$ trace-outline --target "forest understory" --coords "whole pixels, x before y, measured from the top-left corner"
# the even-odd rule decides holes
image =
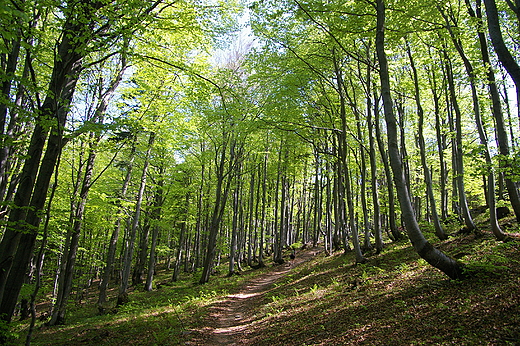
[[[206,285],[197,284],[197,273],[184,273],[179,282],[169,284],[170,271],[159,271],[154,289],[151,293],[132,288],[129,295],[131,301],[108,314],[99,316],[95,307],[96,289],[90,289],[88,298],[73,306],[65,325],[45,327],[41,321],[32,341],[34,345],[311,345],[519,345],[520,339],[520,235],[512,218],[502,219],[502,226],[510,231],[508,241],[498,242],[484,224],[480,224],[481,234],[453,234],[448,240],[435,243],[433,233],[425,232],[434,245],[465,264],[468,278],[459,281],[450,279],[418,257],[408,240],[395,243],[388,241],[382,253],[366,252],[367,264],[355,264],[354,253],[337,252],[329,256],[320,247],[298,251],[293,263],[286,252],[286,263],[275,266],[269,259],[263,269],[244,268],[240,275],[225,276],[225,269]],[[12,325],[19,338],[12,345],[23,344],[28,321],[18,321]],[[230,298],[240,302],[230,303]]]

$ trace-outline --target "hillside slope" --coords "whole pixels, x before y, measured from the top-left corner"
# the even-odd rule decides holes
[[[497,242],[489,232],[478,237],[474,235],[456,236],[436,245],[465,263],[471,277],[463,281],[451,280],[419,258],[408,242],[388,243],[381,254],[368,254],[369,263],[355,266],[353,254],[337,253],[331,256],[313,249],[307,261],[302,260],[302,253],[297,254],[298,265],[269,266],[259,270],[250,269],[230,278],[221,274],[206,285],[196,285],[197,273],[183,278],[180,283],[167,284],[170,272],[161,272],[157,282],[163,282],[159,289],[149,292],[134,291],[130,294],[131,302],[110,314],[102,316],[96,315],[94,304],[96,292],[92,291],[90,300],[71,307],[71,313],[66,325],[49,328],[41,327],[35,333],[33,345],[215,345],[417,345],[421,344],[472,345],[520,345],[520,241],[517,234],[507,243]],[[21,337],[11,344],[23,344],[27,322],[19,322],[13,326]],[[262,280],[262,276],[274,278],[254,291],[246,291]],[[253,298],[233,304],[224,304],[230,297]],[[214,315],[219,308],[229,309],[224,315]]]

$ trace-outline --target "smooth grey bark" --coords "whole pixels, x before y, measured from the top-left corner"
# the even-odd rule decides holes
[[[216,174],[217,183],[215,191],[215,199],[214,206],[209,225],[209,235],[203,267],[203,271],[199,283],[203,284],[208,282],[211,274],[216,253],[217,241],[219,231],[229,193],[231,181],[232,181],[232,169],[235,163],[236,157],[236,144],[232,139],[231,141],[229,151],[229,167],[226,171],[227,146],[228,136],[225,132],[224,137],[224,144],[220,149],[220,156],[217,152],[217,165],[215,174]]]
[[[418,118],[418,140],[421,162],[423,169],[424,180],[426,185],[427,194],[430,204],[430,208],[436,235],[440,240],[445,240],[448,238],[443,228],[438,214],[433,190],[431,173],[426,158],[426,147],[424,137],[424,112],[420,97],[420,90],[417,69],[408,42],[406,42],[408,56],[410,61],[410,65],[412,72],[414,84],[416,105]]]
[[[8,172],[10,157],[10,150],[11,146],[10,141],[13,137],[13,133],[9,133],[10,131],[6,128],[8,117],[7,118],[9,107],[6,101],[11,99],[11,90],[13,86],[16,71],[20,55],[20,50],[22,42],[21,31],[22,24],[19,18],[14,26],[18,26],[17,35],[5,46],[10,47],[5,64],[2,68],[2,76],[4,76],[2,83],[0,83],[0,93],[2,101],[0,104],[0,187],[0,200],[4,200],[5,195],[8,182]],[[10,108],[9,117],[16,117],[16,111]],[[28,60],[26,60],[24,71],[24,75],[27,75],[27,68]]]
[[[371,74],[372,68],[367,66],[366,83],[367,121],[368,128],[369,146],[368,150],[369,154],[370,171],[371,187],[373,211],[373,226],[375,241],[376,253],[380,253],[383,249],[384,245],[382,234],[380,217],[381,212],[377,174],[376,145],[374,137],[375,127],[378,124],[374,124],[372,110],[373,110],[372,97],[372,79]]]
[[[121,282],[118,297],[118,305],[125,302],[129,283],[132,262],[138,225],[139,225],[142,203],[147,182],[147,176],[150,156],[155,140],[155,133],[151,132],[149,136],[148,145],[142,170],[140,186],[136,198],[136,202],[135,209],[128,238],[124,256],[123,267],[121,277]]]
[[[262,178],[261,207],[260,232],[259,253],[258,262],[260,267],[265,266],[264,261],[264,249],[266,229],[267,229],[266,222],[266,217],[267,195],[267,170],[268,156],[268,152],[269,151],[265,150],[264,158],[261,171],[262,173]]]
[[[495,172],[491,157],[490,150],[488,146],[488,139],[480,113],[480,109],[474,79],[474,73],[472,65],[464,54],[461,44],[458,44],[458,50],[463,60],[470,78],[475,112],[475,119],[481,143],[483,149],[488,171],[487,192],[487,198],[490,215],[490,222],[493,233],[498,240],[504,240],[506,236],[499,226],[496,211]],[[496,120],[496,130],[500,153],[504,150],[507,156],[509,155],[509,147],[507,133],[504,127],[504,123],[500,99],[488,51],[487,40],[484,34],[480,29],[483,25],[482,19],[481,4],[480,0],[476,1],[476,11],[474,11],[468,0],[466,0],[466,5],[470,16],[477,19],[479,28],[478,35],[482,61],[487,67],[488,86],[492,102],[492,111],[493,115]],[[505,148],[500,148],[501,141],[505,140]],[[513,189],[516,189],[513,182]],[[513,200],[515,196],[513,190]]]
[[[368,210],[367,199],[367,191],[365,173],[367,169],[366,157],[365,153],[366,149],[363,144],[360,145],[359,154],[361,163],[360,170],[361,173],[360,178],[361,182],[360,186],[361,204],[363,216],[363,224],[364,238],[363,247],[365,251],[372,249],[372,245],[370,239],[370,234]],[[361,122],[360,113],[356,106],[354,110],[356,122],[358,140],[362,140],[363,136],[361,128]],[[355,105],[355,101],[354,99],[353,105]]]
[[[275,194],[279,194],[281,191],[281,199],[276,198],[274,211],[275,215],[275,230],[274,228],[275,236],[273,259],[274,262],[280,264],[284,263],[283,256],[283,235],[285,231],[285,221],[283,216],[286,200],[285,188],[284,184],[285,172],[284,170],[285,166],[282,162],[282,154],[284,158],[287,156],[287,150],[282,141],[279,153],[276,185],[275,190]]]
[[[475,122],[479,135],[482,152],[486,162],[488,172],[486,193],[486,199],[490,212],[490,223],[494,234],[499,238],[504,238],[505,236],[500,227],[496,215],[495,179],[494,168],[489,149],[487,135],[482,120],[477,90],[475,83],[475,74],[473,66],[466,55],[463,48],[462,43],[459,38],[456,37],[452,29],[448,16],[441,11],[441,13],[445,19],[453,43],[462,60],[469,78],[472,97],[473,109],[475,118]],[[472,17],[475,17],[474,13],[470,4],[466,3],[470,12],[470,16],[473,13]]]
[[[159,222],[161,218],[162,212],[162,208],[164,201],[164,167],[162,164],[158,173],[159,177],[154,198],[153,209],[151,212],[151,219],[153,223],[151,226],[152,228],[152,238],[150,248],[146,278],[144,290],[146,291],[152,291],[153,278],[155,270],[156,258],[156,249],[160,228]]]
[[[517,101],[520,101],[520,67],[511,53],[504,40],[500,24],[499,16],[495,0],[484,0],[487,17],[488,29],[494,49],[501,63],[515,83],[517,95]],[[518,106],[520,110],[520,102]]]
[[[473,231],[476,227],[473,221],[468,205],[465,189],[464,175],[465,173],[463,160],[462,127],[462,115],[455,92],[455,85],[451,63],[451,61],[446,51],[443,51],[446,68],[446,74],[448,82],[448,86],[451,106],[455,114],[454,123],[454,128],[456,133],[454,142],[452,143],[454,146],[453,152],[454,158],[454,164],[456,168],[455,181],[457,185],[457,189],[460,213],[465,223],[467,232]]]
[[[322,211],[322,194],[321,181],[322,177],[321,168],[321,160],[320,155],[316,146],[314,146],[313,151],[315,163],[314,172],[315,176],[314,180],[313,199],[314,208],[313,211],[313,234],[312,238],[314,248],[318,242],[318,238],[321,227]],[[345,242],[345,251],[347,251],[348,242]]]
[[[396,207],[395,194],[391,169],[388,158],[388,155],[383,141],[383,137],[381,133],[378,96],[374,95],[374,111],[375,115],[374,119],[375,135],[376,140],[383,164],[387,184],[388,202],[388,212],[390,232],[394,241],[398,241],[404,237],[397,226],[396,217]]]
[[[497,138],[500,154],[503,156],[499,162],[502,169],[506,170],[510,169],[510,147],[499,95],[493,70],[491,66],[486,39],[483,34],[479,31],[479,39],[483,62],[487,64],[488,68],[487,74],[488,78],[488,86],[492,102],[492,107],[493,115],[496,121],[496,130]],[[488,26],[491,39],[496,52],[502,64],[514,81],[517,89],[517,101],[520,101],[520,68],[512,56],[504,42],[500,28],[496,4],[494,0],[484,0],[487,16]],[[511,204],[518,222],[520,222],[520,194],[515,183],[510,175],[506,172],[505,181]],[[477,1],[477,17],[482,21],[482,17],[480,11],[480,1]],[[517,108],[520,110],[520,103]]]
[[[91,182],[96,154],[95,149],[96,141],[92,138],[87,161],[85,165],[84,176],[81,183],[81,187],[77,201],[72,202],[71,218],[72,224],[67,236],[67,240],[58,282],[58,287],[57,296],[51,314],[51,318],[47,325],[63,324],[65,318],[66,306],[72,287],[72,282],[76,259],[83,219],[84,211],[86,206],[89,190],[91,186]],[[73,200],[76,197],[72,196]],[[94,137],[92,134],[90,137]]]
[[[132,273],[132,286],[136,287],[143,284],[143,276],[148,256],[148,250],[150,231],[151,228],[149,216],[145,213],[145,218],[143,222],[143,227],[141,227],[139,234],[139,241],[138,250],[137,254],[136,259]]]
[[[348,163],[348,145],[346,137],[347,131],[346,108],[346,94],[344,88],[343,77],[334,53],[333,57],[334,61],[334,66],[337,83],[338,94],[340,99],[340,108],[339,113],[341,121],[341,128],[338,132],[338,152],[340,157],[341,169],[345,177],[345,197],[347,201],[348,217],[349,228],[351,233],[355,256],[356,263],[365,263],[366,259],[362,253],[360,244],[358,231],[356,223],[351,182],[351,175]]]
[[[51,318],[47,325],[63,324],[65,318],[67,302],[71,293],[77,253],[82,226],[84,213],[87,202],[89,191],[93,183],[93,174],[94,166],[97,154],[97,147],[103,134],[91,132],[89,136],[89,145],[88,156],[84,168],[84,176],[80,183],[80,175],[83,170],[81,163],[78,169],[78,181],[76,185],[80,188],[79,195],[73,194],[71,205],[71,228],[68,233],[62,264],[62,268],[59,275],[57,296],[51,314]],[[123,74],[126,68],[126,59],[123,53],[120,71],[115,75],[109,86],[100,96],[91,121],[100,124],[104,123],[105,114],[109,101],[123,77]],[[104,87],[99,84],[98,88]]]
[[[256,171],[252,171],[249,183],[248,198],[248,212],[247,210],[248,220],[247,233],[248,237],[247,248],[247,265],[252,267],[253,260],[255,256],[256,252],[257,236],[257,230],[254,226],[256,220],[258,215],[258,208],[255,209],[255,183]],[[256,194],[256,201],[258,206],[258,194]],[[255,167],[256,165],[256,159],[253,160]]]
[[[120,197],[116,202],[117,206],[116,219],[115,225],[111,235],[107,254],[106,265],[104,269],[100,285],[100,290],[97,305],[98,309],[101,314],[105,313],[106,309],[105,305],[106,301],[108,284],[112,275],[114,268],[117,245],[121,228],[123,208],[120,201],[125,199],[131,178],[136,147],[134,142],[131,148],[130,157],[126,166],[126,172],[122,187],[121,188]]]
[[[235,262],[237,259],[237,251],[238,235],[239,229],[238,231],[239,224],[238,220],[239,214],[239,203],[240,187],[240,183],[237,182],[237,186],[233,192],[233,213],[231,231],[230,257],[229,260],[229,271],[228,275],[231,276],[235,273]]]
[[[35,261],[34,288],[30,298],[30,312],[31,318],[25,342],[26,346],[30,345],[36,323],[36,301],[42,285],[42,274],[46,249],[48,241],[48,235],[49,223],[51,216],[51,208],[58,185],[58,171],[54,176],[54,182],[51,188],[51,192],[48,199],[46,210],[44,226],[43,227],[42,238],[39,249],[35,257]],[[59,167],[62,156],[58,156],[57,167]]]
[[[201,241],[201,234],[203,225],[204,197],[204,188],[206,167],[203,162],[201,165],[200,179],[200,183],[198,191],[197,206],[197,216],[195,228],[195,250],[194,271],[200,267],[201,255],[201,250],[202,246]],[[203,151],[203,147],[201,147],[201,152]]]
[[[325,221],[324,244],[324,249],[327,254],[332,255],[333,253],[333,229],[332,225],[333,219],[333,203],[332,186],[334,179],[331,175],[332,169],[331,165],[330,160],[327,160],[325,169],[326,173],[325,195],[325,210],[326,216]]]
[[[446,183],[448,179],[447,169],[444,151],[446,148],[446,135],[442,132],[443,123],[441,122],[440,109],[440,97],[438,93],[436,76],[434,68],[428,69],[431,75],[429,77],[431,91],[434,104],[435,124],[435,128],[437,145],[437,149],[439,157],[440,177],[439,175],[440,197],[440,202],[441,218],[446,219],[448,215],[448,192],[446,187]]]
[[[384,111],[386,121],[390,163],[394,174],[394,180],[406,230],[409,238],[414,248],[420,256],[433,266],[439,269],[453,279],[459,279],[463,277],[463,268],[461,264],[446,255],[431,245],[423,235],[415,218],[408,189],[404,178],[398,141],[398,136],[397,123],[394,112],[390,86],[390,78],[387,58],[385,50],[385,5],[383,0],[376,0],[377,21],[376,44],[376,50],[379,63],[379,72]]]
[[[174,270],[172,276],[172,282],[175,282],[179,280],[183,255],[185,260],[185,265],[184,270],[187,271],[187,264],[190,248],[189,250],[189,246],[188,221],[187,223],[188,216],[190,199],[191,197],[189,192],[187,192],[184,198],[184,202],[181,214],[184,218],[180,223],[180,228],[179,241],[175,261],[174,266]],[[186,188],[189,184],[189,182],[186,182]]]
[[[186,221],[181,223],[179,238],[179,242],[175,260],[174,269],[172,276],[172,282],[174,282],[178,281],[180,273],[183,253],[185,252],[186,235],[187,231],[187,225]]]

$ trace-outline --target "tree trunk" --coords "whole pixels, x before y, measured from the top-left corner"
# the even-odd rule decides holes
[[[160,229],[159,222],[161,218],[162,211],[162,207],[164,202],[164,167],[162,164],[159,168],[159,180],[157,184],[156,192],[154,198],[153,210],[151,211],[152,229],[152,238],[148,262],[148,267],[145,285],[145,291],[152,291],[153,276],[155,271],[156,255],[156,247],[159,233]]]
[[[120,193],[120,197],[117,201],[117,208],[116,217],[117,217],[114,229],[111,235],[109,245],[105,267],[100,285],[100,290],[97,305],[100,313],[105,313],[105,308],[108,284],[110,280],[114,267],[118,240],[121,227],[123,209],[121,204],[121,200],[125,200],[132,173],[134,157],[136,148],[134,142],[132,145],[129,162],[127,164],[127,169],[124,182]]]
[[[386,179],[388,195],[388,206],[389,222],[390,232],[394,241],[400,241],[403,237],[397,225],[396,218],[396,212],[395,208],[396,204],[395,199],[395,194],[392,176],[391,168],[388,159],[388,155],[383,142],[383,138],[381,132],[379,111],[378,98],[375,94],[374,99],[374,111],[375,115],[374,122],[376,138],[377,143],[383,164]]]
[[[150,230],[150,220],[146,212],[145,217],[144,224],[140,233],[139,242],[138,252],[136,258],[136,262],[132,274],[132,284],[135,288],[143,283],[143,276],[148,256],[148,249]]]
[[[79,246],[79,240],[82,226],[84,211],[87,203],[88,193],[90,188],[96,155],[95,147],[101,138],[99,136],[96,138],[91,138],[91,141],[88,158],[85,166],[85,170],[78,201],[73,203],[71,222],[72,220],[72,225],[65,250],[64,259],[60,274],[57,298],[52,310],[50,322],[49,320],[48,325],[62,324],[65,320],[66,306],[72,287],[72,282],[76,260],[77,251]],[[91,137],[95,137],[93,134]]]
[[[235,273],[235,262],[237,258],[237,252],[238,234],[239,230],[238,229],[239,200],[240,188],[240,184],[241,183],[237,182],[238,185],[235,189],[233,193],[233,213],[231,231],[231,237],[229,265],[229,271],[228,275],[231,276]]]
[[[462,116],[455,93],[455,87],[452,70],[447,52],[444,50],[444,56],[446,64],[446,69],[451,105],[455,114],[455,128],[456,134],[454,143],[454,161],[456,169],[456,180],[459,204],[458,207],[465,223],[467,232],[471,232],[476,228],[472,219],[468,205],[465,191],[464,176],[463,149],[462,151]]]
[[[227,173],[225,168],[226,160],[226,154],[227,146],[225,145],[220,149],[221,151],[216,173],[217,183],[215,193],[215,202],[209,226],[209,235],[201,279],[199,281],[200,285],[208,282],[211,274],[216,253],[217,240],[219,231],[229,192],[232,176],[232,169],[235,163],[235,144],[233,140],[230,146],[229,165]],[[224,142],[228,140],[226,134],[224,134]]]
[[[397,126],[390,89],[390,83],[387,58],[384,47],[385,7],[383,0],[377,0],[377,20],[376,49],[380,67],[379,71],[385,118],[387,125],[387,131],[390,161],[403,217],[408,235],[417,253],[430,264],[439,269],[453,279],[458,279],[463,277],[462,265],[432,246],[424,237],[415,218],[414,213],[402,168],[398,141]]]
[[[371,184],[373,211],[373,227],[375,239],[376,253],[380,253],[383,249],[384,245],[381,228],[380,215],[381,214],[379,197],[377,175],[377,168],[374,133],[374,127],[377,126],[373,121],[372,110],[372,91],[371,68],[370,65],[367,69],[367,89],[366,93],[367,103],[367,121],[369,141],[369,153]]]
[[[474,71],[472,65],[463,52],[461,41],[455,41],[457,49],[463,61],[470,79],[476,124],[488,171],[487,188],[486,194],[488,206],[490,211],[490,222],[493,233],[498,240],[504,240],[506,235],[503,232],[498,223],[496,211],[495,182],[495,174],[488,143],[487,135],[484,126],[480,112],[477,90],[476,91]],[[486,36],[478,29],[479,42],[483,63],[488,66],[488,86],[490,86],[490,90],[493,106],[492,110],[494,116],[497,121],[497,133],[501,130],[507,140],[507,134],[503,126],[503,119],[498,91],[495,81],[494,75],[489,58]],[[466,1],[468,11],[471,16],[479,21],[479,26],[482,26],[481,6],[480,1],[477,1],[477,12],[473,11],[470,3]],[[502,127],[499,131],[498,129],[500,121],[500,118]]]
[[[492,107],[493,115],[496,121],[496,133],[500,154],[505,158],[500,160],[500,164],[502,169],[506,170],[510,168],[510,155],[509,142],[500,101],[499,93],[497,87],[493,70],[491,66],[488,52],[487,43],[483,34],[479,30],[479,35],[483,62],[488,64],[488,85],[492,101]],[[488,26],[492,42],[499,59],[514,81],[517,89],[517,101],[520,101],[520,68],[505,45],[501,32],[495,0],[484,0],[488,21]],[[520,195],[517,186],[510,176],[506,174],[505,181],[511,204],[518,222],[520,222]],[[480,15],[480,2],[477,2],[478,6],[477,11]],[[517,108],[520,110],[520,103]],[[481,21],[481,14],[479,18]]]
[[[121,278],[122,276],[118,298],[118,305],[119,305],[127,301],[126,297],[130,275],[137,229],[139,224],[141,211],[142,202],[147,181],[147,175],[149,164],[149,160],[155,139],[155,133],[151,132],[149,137],[148,146],[143,166],[140,185],[136,199],[135,211],[130,230],[124,257],[123,268]]]
[[[88,27],[88,23],[80,23],[69,18],[65,21],[62,31],[61,39],[56,56],[47,95],[37,114],[36,123],[28,149],[23,169],[20,175],[20,184],[13,202],[13,209],[10,214],[7,228],[0,244],[0,316],[10,321],[14,308],[33,249],[41,219],[39,214],[44,205],[50,180],[63,145],[62,140],[62,129],[65,124],[68,112],[68,106],[72,98],[80,69],[83,50],[77,47],[78,41],[73,41],[72,37],[84,34]],[[48,124],[49,119],[53,119],[53,130],[47,141],[49,130]],[[44,158],[40,163],[41,154],[46,146]]]
[[[437,148],[439,156],[440,178],[439,176],[441,218],[446,219],[448,215],[448,192],[446,186],[446,182],[448,179],[448,174],[446,168],[446,164],[444,155],[444,151],[446,147],[445,140],[446,136],[442,131],[442,126],[440,114],[440,105],[435,72],[433,67],[430,71],[431,75],[429,78],[431,85],[432,98],[434,103],[435,125]]]
[[[426,186],[428,199],[430,204],[430,209],[435,229],[436,236],[441,240],[445,240],[448,238],[441,224],[437,211],[436,203],[433,192],[432,179],[426,156],[426,147],[423,133],[424,131],[424,113],[420,98],[420,92],[419,81],[416,67],[408,42],[406,42],[408,56],[410,61],[410,65],[412,69],[414,83],[416,104],[418,116],[418,138],[421,161],[423,169],[424,179]]]

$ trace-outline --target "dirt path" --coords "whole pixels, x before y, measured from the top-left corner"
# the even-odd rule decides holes
[[[243,287],[236,293],[226,296],[223,300],[216,303],[211,309],[208,321],[211,325],[206,327],[204,333],[207,333],[208,337],[203,343],[208,346],[219,345],[233,346],[241,344],[240,340],[247,339],[247,326],[256,319],[250,308],[255,305],[258,300],[262,298],[262,295],[269,291],[274,283],[289,272],[292,268],[313,258],[321,249],[315,248],[298,252],[296,257],[293,261],[273,267],[270,271],[256,278],[245,283]]]

